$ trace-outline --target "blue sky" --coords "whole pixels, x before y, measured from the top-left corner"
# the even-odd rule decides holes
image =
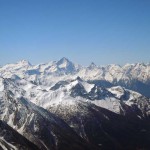
[[[35,64],[52,60],[57,60],[64,56],[75,62],[85,65],[87,65],[93,61],[97,64],[110,64],[112,63],[121,64],[139,62],[150,62],[150,0],[0,0],[0,63],[1,65],[18,61],[22,59],[30,60],[31,63]]]

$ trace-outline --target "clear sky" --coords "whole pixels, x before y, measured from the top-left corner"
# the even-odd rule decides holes
[[[18,61],[22,59],[28,60],[34,64],[45,62],[52,60],[57,60],[64,56],[77,63],[87,65],[93,61],[98,65],[99,64],[103,65],[112,63],[121,64],[139,62],[150,62],[150,0],[0,0],[0,63],[1,65]]]

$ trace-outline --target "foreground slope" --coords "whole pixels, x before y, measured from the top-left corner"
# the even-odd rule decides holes
[[[124,116],[120,115],[107,110],[103,108],[98,107],[92,104],[88,104],[84,102],[71,100],[68,99],[63,101],[59,104],[48,108],[49,111],[54,113],[65,120],[76,132],[79,135],[86,140],[95,145],[100,147],[102,149],[113,150],[111,149],[124,150],[145,149],[149,150],[150,146],[150,138],[149,140],[150,132],[150,120],[148,119],[142,119],[142,120],[137,117],[133,115],[129,116],[130,115]],[[65,102],[68,100],[72,102]]]
[[[22,136],[17,132],[7,125],[5,122],[1,121],[0,122],[0,149],[9,150],[39,150],[37,146],[36,146],[32,143],[27,140],[27,139]]]

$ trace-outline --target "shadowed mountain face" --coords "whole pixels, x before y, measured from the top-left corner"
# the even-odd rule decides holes
[[[39,148],[25,138],[9,126],[4,122],[0,120],[0,149],[13,149],[11,150],[15,149],[26,150],[28,149],[29,150],[39,150]]]
[[[143,82],[136,79],[131,79],[133,80],[126,82],[128,81],[122,80],[110,82],[105,80],[92,80],[94,81],[90,80],[87,82],[92,83],[93,83],[97,85],[102,86],[106,88],[112,87],[115,86],[121,86],[131,90],[136,91],[147,97],[150,97],[150,91],[149,93],[150,89],[150,85],[148,80],[147,83],[143,83]]]
[[[114,65],[109,65],[104,67],[96,66],[93,62],[89,67],[84,67],[73,63],[66,58],[62,58],[61,60],[38,65],[35,66],[24,60],[14,64],[9,64],[0,68],[0,130],[0,149],[17,150],[23,149],[58,150],[130,150],[150,150],[150,109],[149,88],[150,84],[149,75],[150,68],[149,64],[129,64],[124,66]],[[134,89],[134,91],[129,89]]]
[[[62,105],[62,103],[56,107],[53,107],[49,108],[49,111],[53,112],[59,116],[59,117],[64,119],[76,132],[79,135],[86,140],[95,145],[100,147],[102,149],[110,150],[114,149],[121,150],[142,149],[146,149],[148,150],[150,147],[150,138],[149,140],[150,132],[150,122],[149,118],[140,120],[135,114],[129,113],[127,115],[123,116],[114,113],[102,108],[98,107],[94,105],[89,105],[80,102],[78,103],[67,105],[64,101]]]

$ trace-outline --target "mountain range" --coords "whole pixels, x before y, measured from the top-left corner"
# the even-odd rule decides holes
[[[123,66],[117,65],[98,66],[93,63],[86,67],[72,62],[66,58],[63,58],[58,61],[53,61],[46,63],[37,65],[33,65],[27,61],[23,60],[13,64],[8,64],[0,67],[0,148],[5,150],[25,150],[29,149],[50,150],[140,150],[150,150],[150,75],[150,64],[139,63],[133,64],[127,64]]]

